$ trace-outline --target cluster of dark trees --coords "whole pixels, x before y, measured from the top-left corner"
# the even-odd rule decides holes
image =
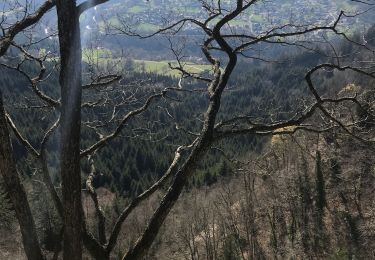
[[[138,121],[131,124],[128,131],[123,132],[124,137],[113,140],[110,146],[106,146],[97,154],[96,169],[100,173],[94,181],[94,187],[106,187],[122,195],[133,197],[142,193],[153,181],[158,175],[167,169],[173,144],[177,145],[184,141],[184,135],[175,131],[176,123],[192,131],[198,131],[196,120],[187,120],[195,110],[197,117],[204,108],[206,99],[204,95],[184,97],[183,101],[176,104],[165,102],[164,109],[156,109],[152,111],[146,111]],[[296,56],[292,63],[258,65],[242,61],[234,73],[229,84],[236,87],[224,94],[225,98],[223,104],[224,112],[219,115],[222,120],[241,113],[265,116],[270,113],[276,113],[278,120],[286,118],[296,112],[295,101],[306,96],[303,83],[303,71],[313,62],[317,64],[323,59],[321,55],[302,52]],[[1,69],[1,77],[4,87],[4,95],[9,102],[9,110],[22,131],[29,138],[33,145],[37,145],[38,140],[42,138],[42,129],[48,127],[43,121],[44,113],[37,113],[32,110],[24,108],[19,100],[19,95],[26,96],[31,99],[33,94],[27,87],[25,82],[16,77],[17,73],[6,69]],[[198,170],[192,181],[194,185],[210,185],[222,175],[226,173],[221,168],[225,161],[219,152],[212,151]],[[249,136],[242,136],[223,143],[220,147],[227,152],[241,156],[250,150],[260,152],[266,140],[265,138]],[[126,76],[126,81],[131,82],[143,81],[147,85],[160,85],[164,87],[177,84],[177,78],[149,73],[132,72]],[[141,128],[147,122],[153,122],[157,125],[163,125],[162,135],[166,139],[161,141],[154,137],[150,141],[148,133],[134,140],[134,129]],[[28,159],[27,149],[15,139],[13,145],[17,160],[24,160]],[[82,136],[82,146],[92,143],[95,138],[95,133],[85,132]],[[28,177],[33,175],[33,166],[25,163],[21,173]],[[59,96],[55,89],[51,87],[54,81],[44,87],[53,92],[47,93],[51,96]],[[82,113],[91,113],[94,117],[104,111],[100,107]],[[86,162],[82,169],[84,173],[89,174],[89,167]],[[189,83],[189,88],[199,87],[198,83],[193,81]],[[51,164],[58,162],[56,151],[52,154],[55,159],[50,160]],[[59,176],[55,171],[54,178],[57,184],[60,180]],[[58,140],[54,140],[52,146],[58,147]],[[255,83],[250,86],[246,85],[250,79]],[[268,104],[263,105],[261,100],[269,100]],[[154,135],[157,136],[157,127],[154,127]],[[166,110],[170,111],[171,117],[167,115]],[[54,169],[58,165],[49,165]],[[28,127],[31,123],[35,127]],[[354,83],[354,78],[349,80]]]

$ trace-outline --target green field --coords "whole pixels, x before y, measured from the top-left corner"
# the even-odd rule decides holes
[[[156,25],[150,23],[144,22],[138,23],[134,22],[134,24],[131,24],[133,29],[137,32],[142,33],[151,33],[157,31],[160,27]],[[113,28],[119,28],[123,27],[122,23],[121,22],[117,17],[110,17],[106,22],[102,21],[99,21],[98,24],[99,29],[101,32],[105,32],[106,28],[106,27]]]
[[[84,62],[89,63],[94,63],[100,66],[104,67],[109,65],[114,66],[114,70],[122,71],[123,67],[126,62],[126,58],[114,58],[112,52],[106,49],[89,49],[85,48],[83,52],[82,58]],[[173,67],[178,64],[174,61],[164,60],[160,61],[144,60],[132,60],[133,64],[133,70],[139,72],[148,72],[155,73],[160,75],[164,75],[178,77],[181,73],[177,70],[172,70],[169,65],[169,62]],[[207,64],[197,64],[190,62],[183,63],[185,69],[190,73],[201,73],[205,71],[210,71],[212,68],[212,66]]]
[[[137,14],[142,12],[146,10],[147,8],[144,6],[139,5],[135,5],[128,9],[128,12],[133,14]]]
[[[150,72],[162,75],[174,76],[177,77],[181,75],[181,73],[177,70],[171,70],[168,63],[170,62],[173,66],[177,66],[176,62],[170,61],[160,61],[140,60],[134,60],[135,64],[135,69],[136,71],[140,71],[144,70],[146,72]],[[185,63],[184,62],[184,66],[187,71],[191,73],[201,73],[204,71],[211,70],[212,66],[204,64],[197,64],[189,62]]]

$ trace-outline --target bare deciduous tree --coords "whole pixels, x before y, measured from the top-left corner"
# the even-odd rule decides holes
[[[333,106],[350,102],[352,109],[359,108],[365,113],[369,113],[355,96],[347,96],[339,98],[327,98],[320,95],[315,86],[312,76],[324,69],[355,72],[373,78],[375,77],[371,67],[356,66],[343,61],[336,55],[337,63],[326,63],[316,66],[307,72],[305,79],[314,101],[287,120],[272,122],[267,118],[252,119],[254,115],[239,115],[224,121],[218,121],[222,96],[240,57],[268,61],[264,58],[253,56],[251,52],[252,48],[261,44],[292,46],[311,49],[304,36],[317,32],[330,32],[369,50],[367,44],[355,42],[342,32],[339,27],[341,20],[352,17],[341,10],[335,20],[327,24],[289,24],[274,25],[262,32],[255,34],[241,30],[237,31],[230,26],[232,22],[259,2],[255,0],[237,0],[229,9],[223,8],[220,1],[200,1],[207,14],[206,19],[183,18],[170,24],[144,39],[154,35],[167,33],[178,34],[187,24],[195,26],[202,32],[205,38],[201,47],[202,53],[208,64],[212,66],[212,73],[208,75],[192,73],[185,69],[179,52],[173,49],[178,65],[172,68],[180,71],[183,78],[192,78],[207,84],[207,88],[198,90],[207,94],[208,101],[200,131],[191,143],[182,145],[175,152],[175,156],[168,169],[151,187],[132,200],[123,210],[107,238],[105,232],[106,228],[95,191],[90,185],[90,178],[87,183],[97,211],[99,220],[99,241],[86,228],[81,201],[81,186],[80,161],[83,157],[91,155],[118,135],[130,119],[144,112],[155,101],[161,98],[168,98],[168,93],[191,93],[196,91],[181,86],[165,88],[148,96],[142,105],[124,115],[112,133],[101,136],[97,142],[80,152],[81,110],[82,106],[96,106],[92,103],[82,104],[82,90],[110,84],[121,79],[118,75],[99,76],[90,83],[84,85],[82,78],[82,54],[79,23],[79,17],[85,10],[108,1],[104,0],[89,0],[78,5],[74,0],[56,0],[60,52],[60,73],[61,101],[54,100],[46,95],[37,88],[36,84],[43,76],[43,68],[42,64],[40,77],[30,81],[36,95],[47,104],[58,108],[61,115],[59,120],[46,133],[46,139],[59,123],[61,135],[61,155],[62,197],[61,201],[48,177],[48,170],[45,166],[45,181],[63,221],[63,251],[64,259],[82,259],[83,243],[92,256],[97,259],[108,259],[119,238],[122,225],[133,210],[163,185],[170,181],[169,187],[158,205],[142,235],[123,257],[123,259],[142,259],[150,248],[167,216],[189,180],[194,174],[199,164],[213,145],[222,140],[240,135],[253,135],[264,136],[290,134],[300,131],[323,132],[339,126],[349,135],[363,142],[370,142],[364,135],[353,130],[358,122],[344,122],[334,114]],[[6,120],[17,136],[37,157],[43,157],[43,141],[41,152],[36,151],[20,133],[12,120],[3,113],[0,124],[2,135],[0,165],[4,167],[1,171],[17,214],[24,240],[25,251],[29,259],[43,259],[25,192],[18,175],[12,153]],[[0,41],[0,56],[4,55],[10,46],[19,46],[12,42],[16,34],[38,21],[43,15],[55,5],[55,1],[47,1],[33,14],[28,15],[4,31]],[[319,114],[324,120],[319,124],[311,124],[310,119]],[[117,28],[125,34],[136,35],[133,31]],[[31,59],[33,57],[20,46],[18,49]],[[41,65],[43,60],[35,59]]]

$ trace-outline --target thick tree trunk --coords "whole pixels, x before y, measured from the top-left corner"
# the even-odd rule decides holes
[[[210,96],[210,102],[206,112],[203,127],[198,141],[192,150],[189,156],[178,172],[177,172],[173,181],[167,192],[161,201],[159,206],[153,214],[145,230],[134,246],[124,255],[123,260],[128,260],[143,259],[146,255],[167,216],[179,197],[188,180],[195,170],[200,161],[210,148],[214,140],[214,130],[217,114],[220,108],[221,102],[221,95],[228,82],[229,78],[237,63],[237,57],[224,39],[220,36],[220,29],[225,23],[223,21],[228,20],[226,22],[241,13],[237,8],[234,12],[224,17],[222,23],[218,23],[214,29],[215,39],[218,43],[227,53],[229,60],[222,76],[220,70],[219,62],[211,58],[211,61],[215,67],[215,79],[212,80],[208,88]],[[206,55],[210,55],[207,51]]]
[[[194,172],[198,163],[203,157],[212,144],[213,129],[217,113],[220,106],[220,93],[211,100],[208,110],[207,110],[205,123],[202,131],[200,139],[185,162],[181,169],[177,172],[175,177],[165,196],[163,198],[159,206],[151,218],[146,229],[143,234],[136,243],[137,244],[124,255],[123,260],[128,260],[143,259],[147,253],[159,231],[159,230],[170,211],[178,199],[188,179]]]
[[[1,90],[0,92],[0,173],[3,178],[6,190],[10,198],[16,214],[19,223],[22,236],[24,249],[27,257],[30,260],[37,260],[44,259],[39,244],[34,221],[27,198],[26,193],[22,184],[16,167],[16,163],[13,155],[13,151],[7,126],[5,114],[2,99]]]
[[[81,74],[81,59],[82,55],[81,50],[80,37],[79,18],[77,14],[76,2],[73,0],[58,0],[56,3],[57,8],[61,65],[60,77],[61,95],[61,164],[62,186],[64,214],[63,215],[64,223],[63,256],[65,260],[78,260],[82,259],[82,217],[81,192],[80,159],[80,136],[82,83]]]

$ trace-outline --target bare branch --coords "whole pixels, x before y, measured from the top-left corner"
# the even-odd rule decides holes
[[[106,248],[107,252],[111,252],[114,247],[116,243],[123,223],[132,211],[135,208],[143,201],[148,198],[166,182],[170,176],[174,175],[177,170],[179,162],[181,158],[181,152],[187,148],[181,146],[176,150],[174,158],[168,169],[163,176],[148,189],[141,194],[133,200],[130,203],[122,212],[118,218],[111,233],[108,244]]]
[[[89,9],[101,4],[108,2],[110,0],[86,0],[77,6],[78,11],[77,12],[79,16],[84,12]]]
[[[149,107],[153,100],[164,96],[166,92],[161,92],[163,93],[156,94],[149,97],[146,101],[143,106],[128,113],[121,119],[119,124],[113,133],[110,134],[102,138],[96,143],[82,151],[81,152],[80,156],[83,157],[88,155],[99,149],[119,134],[129,120],[133,117],[141,113],[147,109]]]
[[[22,135],[16,126],[8,113],[5,113],[6,119],[9,126],[10,126],[18,140],[36,157],[39,157],[40,155],[40,154],[25,137],[22,136]]]
[[[89,194],[94,203],[95,210],[98,218],[99,243],[104,244],[106,243],[105,222],[105,218],[104,213],[99,204],[98,197],[94,187],[93,184],[94,179],[97,175],[97,174],[92,156],[88,155],[88,160],[90,167],[90,172],[88,177],[86,181],[86,186]]]
[[[11,43],[16,35],[28,27],[38,22],[42,17],[45,13],[52,9],[55,5],[55,0],[47,0],[32,14],[29,15],[25,17],[20,21],[18,21],[7,30],[4,35],[0,40],[0,57],[3,56],[11,44]]]
[[[93,82],[82,86],[83,89],[88,89],[92,88],[105,87],[121,80],[122,76],[118,75],[104,75],[106,76],[101,76],[96,78]]]

